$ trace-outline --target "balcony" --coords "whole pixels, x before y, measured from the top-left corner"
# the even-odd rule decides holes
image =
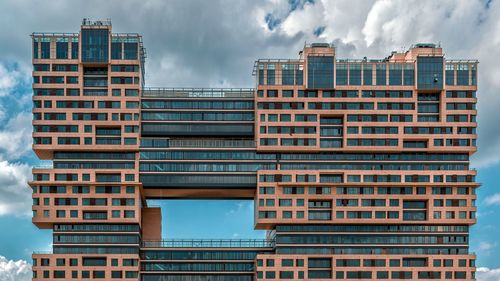
[[[142,248],[272,248],[276,245],[274,240],[258,239],[168,239],[170,240],[152,241],[142,241]]]
[[[142,93],[142,97],[149,97],[156,98],[160,97],[169,98],[254,98],[254,88],[145,88]]]

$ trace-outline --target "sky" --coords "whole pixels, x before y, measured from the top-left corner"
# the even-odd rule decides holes
[[[500,92],[500,41],[500,0],[403,0],[399,1],[377,0],[309,0],[266,0],[236,1],[232,0],[190,1],[117,0],[103,1],[90,0],[54,1],[5,0],[0,2],[0,230],[0,281],[24,281],[30,278],[30,257],[32,250],[50,250],[50,232],[37,230],[30,222],[31,194],[25,182],[31,178],[31,167],[39,162],[31,151],[31,43],[29,35],[33,32],[78,32],[82,18],[113,20],[113,32],[136,32],[142,34],[147,53],[146,82],[147,86],[182,87],[252,87],[254,83],[251,74],[254,60],[261,58],[296,58],[305,43],[326,42],[335,44],[338,58],[385,58],[393,50],[402,51],[418,42],[432,42],[442,45],[447,59],[479,59],[478,95],[478,150],[471,163],[478,171],[478,181],[483,184],[478,193],[478,222],[471,230],[471,250],[477,253],[478,280],[500,281],[500,260],[497,254],[500,249],[500,191],[497,186],[500,175]],[[171,238],[262,238],[265,232],[253,230],[253,201],[172,201],[150,202],[162,206],[164,236]]]

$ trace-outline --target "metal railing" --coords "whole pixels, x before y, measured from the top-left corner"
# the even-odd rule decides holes
[[[34,251],[33,254],[36,255],[50,255],[54,253],[51,251]]]
[[[142,248],[271,248],[275,246],[275,240],[257,239],[168,239],[170,240],[152,241],[142,241]]]
[[[35,164],[37,165],[32,166],[33,169],[53,169],[54,165],[53,167],[53,162],[41,162],[39,163]]]
[[[102,20],[91,20],[88,18],[83,18],[82,23],[83,26],[111,26],[112,24],[110,19]]]
[[[142,93],[142,97],[161,97],[184,98],[254,98],[254,88],[145,88]]]
[[[196,139],[191,140],[187,139],[181,140],[183,139],[173,139],[169,140],[169,147],[187,148],[255,148],[257,143],[253,140],[224,140],[222,139],[218,140],[204,139],[200,139],[196,140]]]

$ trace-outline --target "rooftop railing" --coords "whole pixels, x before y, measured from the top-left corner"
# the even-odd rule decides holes
[[[145,88],[142,93],[142,97],[161,97],[184,98],[254,98],[254,88]]]
[[[82,25],[87,26],[111,26],[112,24],[110,19],[102,20],[91,20],[87,18],[83,18],[82,23]]]
[[[50,162],[46,161],[44,162],[40,162],[35,165],[33,165],[32,169],[53,169],[53,162]]]
[[[271,248],[275,246],[275,240],[257,239],[169,239],[171,240],[151,241],[142,241],[142,248]]]
[[[33,254],[36,255],[50,255],[54,253],[51,251],[34,251]]]

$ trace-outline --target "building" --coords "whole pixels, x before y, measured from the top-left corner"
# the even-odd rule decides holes
[[[154,281],[187,280],[204,281],[249,280],[438,279],[475,280],[475,256],[469,249],[469,229],[476,221],[475,170],[469,169],[469,158],[476,150],[476,120],[477,60],[447,60],[441,48],[433,44],[416,44],[404,53],[394,52],[383,60],[337,59],[334,47],[328,44],[307,44],[296,59],[283,60],[261,59],[254,64],[255,89],[144,88],[145,52],[140,35],[111,33],[111,22],[84,20],[79,34],[33,33],[33,149],[40,159],[52,160],[53,166],[33,168],[33,223],[40,228],[53,230],[53,253],[33,253],[33,280],[63,280],[116,279]],[[170,240],[162,238],[160,208],[146,205],[150,198],[242,198],[255,200],[255,228],[268,230],[265,240]]]

